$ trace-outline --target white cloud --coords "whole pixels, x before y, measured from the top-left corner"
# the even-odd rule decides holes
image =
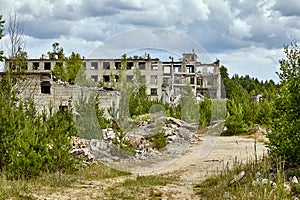
[[[101,42],[99,41],[88,41],[81,38],[71,37],[64,37],[49,39],[40,39],[34,38],[30,36],[25,36],[26,46],[25,45],[25,50],[30,58],[40,58],[42,54],[47,54],[47,52],[52,50],[52,45],[55,41],[59,43],[61,47],[63,47],[66,56],[70,56],[72,52],[78,53],[83,56],[87,57],[95,48],[101,44]],[[8,36],[5,36],[0,42],[0,49],[4,49],[5,55],[5,56],[9,56],[8,55],[9,50],[7,48],[7,44],[9,44],[9,40]]]
[[[203,47],[198,44],[195,40],[177,31],[172,30],[168,29],[156,28],[145,28],[141,29],[136,29],[129,31],[123,32],[119,34],[114,36],[103,42],[89,57],[96,58],[100,57],[105,58],[113,58],[120,57],[122,54],[140,49],[157,49],[181,55],[181,53],[186,52],[191,52],[193,48],[203,62],[212,62],[209,56]]]
[[[227,52],[214,54],[217,58],[221,60],[221,64],[228,68],[229,75],[231,76],[235,74],[243,75],[249,75],[253,77],[257,78],[261,80],[268,80],[272,79],[278,81],[278,77],[275,72],[279,70],[279,59],[284,57],[283,49],[268,49],[261,46],[250,46],[250,47],[239,49],[228,51]]]
[[[234,19],[232,24],[230,25],[229,29],[229,33],[233,36],[240,39],[244,38],[248,38],[252,36],[251,31],[251,26],[247,24],[247,22],[240,20],[242,19],[236,18],[238,19]]]
[[[284,15],[288,16],[297,15],[295,16],[300,16],[300,5],[298,0],[290,0],[288,1],[276,0],[276,2],[273,7],[274,9],[279,11],[280,12]]]
[[[164,29],[176,31],[185,34],[204,46],[208,51],[222,56],[225,61],[231,60],[234,65],[249,66],[242,58],[233,62],[231,56],[238,56],[233,52],[239,52],[248,49],[248,52],[239,56],[253,56],[249,63],[254,62],[258,65],[273,64],[264,56],[269,51],[281,48],[283,44],[288,44],[294,39],[300,41],[300,19],[299,4],[297,0],[292,0],[285,2],[277,0],[240,1],[222,0],[167,0],[163,1],[155,0],[148,1],[130,0],[119,0],[115,1],[105,0],[98,1],[94,0],[16,0],[12,1],[0,0],[0,12],[7,22],[9,12],[16,10],[18,14],[23,17],[25,28],[25,34],[29,36],[26,50],[35,57],[50,50],[52,43],[57,41],[62,44],[66,51],[72,51],[87,55],[100,43],[118,34],[138,28],[158,27]],[[164,45],[166,35],[162,32],[160,37],[154,37],[150,35],[144,35],[155,44],[160,43]],[[173,38],[174,45],[180,51],[187,51],[188,47],[184,43]],[[267,50],[262,52],[261,62],[257,49],[252,46]],[[267,73],[261,73],[268,77]]]

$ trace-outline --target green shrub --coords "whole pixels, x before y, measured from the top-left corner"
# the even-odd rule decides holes
[[[68,137],[72,135],[76,137],[77,133],[74,124],[72,112],[71,110],[62,111],[52,114],[51,109],[49,115],[37,113],[32,99],[22,100],[18,99],[16,95],[17,92],[14,86],[18,82],[18,78],[9,72],[0,80],[0,167],[1,174],[10,179],[14,179],[23,178],[27,179],[38,175],[44,171],[66,171],[73,170],[76,163],[69,152],[71,146]]]
[[[154,134],[154,135],[149,138],[149,140],[152,144],[152,147],[159,150],[160,149],[166,146],[167,144],[167,138],[163,135],[165,135],[165,132],[163,131],[159,132],[158,132]]]
[[[300,134],[299,136],[300,128],[300,105],[299,107],[300,97],[299,93],[300,89],[300,49],[296,44],[292,44],[291,47],[285,46],[284,51],[286,55],[285,59],[280,60],[280,71],[279,76],[281,83],[281,87],[275,99],[274,105],[273,118],[273,125],[271,131],[268,135],[269,141],[268,146],[272,155],[276,157],[280,157],[286,160],[286,166],[300,166]]]

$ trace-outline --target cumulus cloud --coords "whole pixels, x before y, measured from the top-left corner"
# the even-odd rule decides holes
[[[247,22],[240,20],[242,19],[236,18],[238,19],[234,19],[232,23],[229,27],[229,33],[233,36],[237,38],[248,38],[252,36],[251,31],[251,27]]]
[[[248,74],[252,77],[255,77],[261,80],[273,80],[277,82],[279,81],[277,74],[276,76],[276,71],[279,71],[279,59],[284,57],[283,49],[281,48],[267,49],[261,46],[250,46],[250,47],[227,51],[227,52],[212,54],[221,60],[223,65],[228,68],[228,71],[231,77],[235,74],[243,75],[244,76]]]
[[[45,51],[46,46],[50,46],[55,41],[62,43],[68,48],[75,48],[70,51],[81,52],[86,55],[102,42],[103,44],[113,36],[140,28],[154,27],[163,30],[172,30],[191,38],[201,45],[209,52],[216,54],[233,56],[240,51],[247,49],[255,51],[252,46],[267,50],[278,49],[294,40],[300,41],[300,7],[297,0],[291,0],[287,2],[276,0],[263,0],[251,1],[241,0],[237,1],[223,0],[167,0],[163,1],[155,0],[150,1],[128,0],[118,0],[114,1],[106,0],[97,1],[93,0],[16,0],[12,1],[0,0],[0,12],[7,22],[9,13],[14,10],[22,17],[25,27],[25,33],[29,39],[26,50],[36,56],[38,51]],[[164,44],[168,35],[161,30],[160,37],[145,34],[153,44],[159,43]],[[182,51],[188,51],[183,41],[175,41],[175,46]],[[266,59],[262,58],[261,62],[267,64]],[[120,43],[116,43],[114,48],[118,48]],[[241,64],[247,64],[240,59]],[[258,56],[255,63],[259,63]],[[86,50],[90,46],[90,51]],[[224,55],[224,59],[229,60]]]
[[[292,15],[300,16],[300,5],[298,0],[289,0],[288,2],[286,1],[277,0],[273,8],[278,11],[283,14],[281,15],[290,16],[294,16]]]
[[[109,58],[113,58],[120,57],[122,54],[142,49],[149,49],[160,50],[170,52],[174,54],[181,55],[182,52],[191,52],[193,49],[201,59],[202,62],[212,62],[212,61],[208,54],[202,46],[193,39],[188,36],[176,31],[168,29],[158,28],[144,28],[142,29],[137,29],[125,32],[114,36],[103,42],[100,46],[95,49],[89,57],[94,58],[104,57]]]

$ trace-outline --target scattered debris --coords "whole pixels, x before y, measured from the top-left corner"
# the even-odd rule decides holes
[[[298,180],[296,176],[293,176],[291,182],[294,186],[295,185],[299,184]]]
[[[147,159],[145,158],[160,156],[163,154],[157,148],[152,138],[159,133],[161,133],[160,137],[167,142],[167,145],[184,143],[189,144],[200,140],[194,135],[198,124],[189,124],[181,120],[170,117],[166,117],[161,114],[152,113],[151,115],[144,115],[137,118],[135,123],[137,124],[136,129],[126,133],[116,133],[112,128],[102,129],[102,140],[88,140],[82,139],[84,144],[98,159],[119,160],[126,158]]]
[[[284,190],[286,194],[292,193],[291,192],[291,186],[289,182],[284,182]]]
[[[93,163],[94,161],[94,157],[90,151],[86,146],[83,141],[80,138],[72,136],[69,138],[72,146],[72,148],[70,152],[76,159],[83,159],[83,163],[87,165],[89,165]]]
[[[115,134],[112,128],[107,128],[109,129],[103,129],[102,131],[102,135],[104,140],[112,140],[116,139],[116,132]]]
[[[239,182],[243,179],[245,175],[245,171],[240,172],[237,176],[236,174],[233,179],[228,182],[228,186],[233,185],[231,184],[235,184]]]

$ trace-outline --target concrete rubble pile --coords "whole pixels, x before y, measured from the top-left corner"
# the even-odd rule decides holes
[[[127,146],[134,149],[135,151],[135,157],[139,157],[147,155],[149,156],[155,154],[159,154],[159,151],[151,147],[151,143],[143,136],[135,133],[130,132],[125,134],[123,138],[118,137],[119,133],[115,133],[112,128],[107,128],[109,129],[103,129],[102,132],[102,136],[105,143],[111,144],[115,143],[116,144],[128,145]]]
[[[117,133],[111,128],[103,129],[101,139],[93,139],[89,140],[82,138],[81,139],[75,138],[72,139],[73,146],[72,153],[73,155],[87,157],[87,161],[94,156],[94,157],[103,161],[117,161],[129,159],[134,159],[141,160],[151,158],[155,159],[164,154],[172,154],[173,152],[174,146],[190,144],[196,141],[195,132],[197,125],[191,125],[181,120],[170,117],[166,117],[161,115],[151,116],[151,119],[145,119],[141,122],[137,122],[137,128],[126,133]],[[167,146],[159,150],[156,149],[151,139],[157,133],[163,134],[163,136],[167,141]]]
[[[119,133],[115,133],[112,128],[104,129],[102,131],[102,136],[105,143],[110,144],[122,144],[134,149],[136,158],[144,159],[145,157],[161,155],[162,153],[158,150],[154,148],[152,144],[149,140],[155,133],[159,132],[163,132],[168,144],[184,142],[192,143],[195,139],[194,134],[196,126],[192,126],[181,120],[170,117],[161,116],[157,118],[140,122],[138,128],[134,132],[130,132],[126,133],[122,138],[119,137]]]
[[[146,158],[143,156],[153,156],[162,154],[157,150],[158,149],[153,148],[151,142],[144,137],[143,136],[132,133],[127,133],[124,140],[129,141],[129,146],[135,149],[135,157],[143,159],[144,158]]]
[[[69,138],[72,146],[70,153],[71,154],[77,159],[83,159],[83,163],[87,165],[89,165],[93,163],[94,161],[94,157],[90,151],[89,148],[87,148],[83,141],[80,138],[72,136]]]

